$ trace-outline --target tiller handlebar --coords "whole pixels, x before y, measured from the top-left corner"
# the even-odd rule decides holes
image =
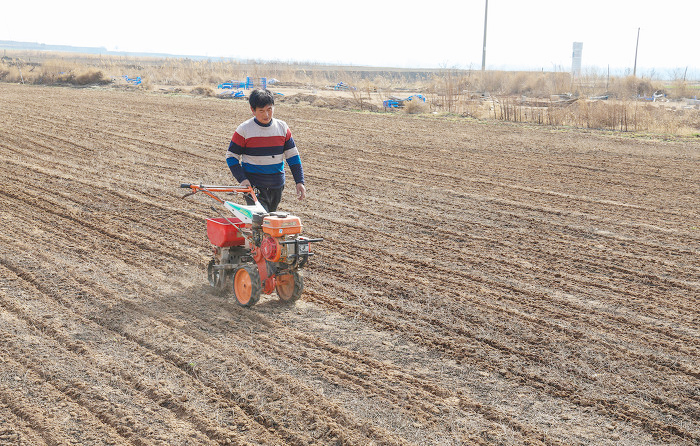
[[[183,183],[179,186],[182,188],[187,188],[192,189],[190,193],[184,195],[182,199],[195,194],[198,192],[202,192],[209,196],[220,203],[225,202],[214,193],[232,193],[249,194],[253,201],[258,202],[257,198],[252,186],[229,186],[207,185],[199,185],[188,183]]]

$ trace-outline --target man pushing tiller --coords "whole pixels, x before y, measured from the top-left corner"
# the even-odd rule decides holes
[[[249,98],[249,103],[254,116],[238,126],[233,136],[226,155],[226,161],[235,179],[243,186],[252,186],[259,201],[268,212],[275,212],[280,202],[285,183],[284,160],[288,164],[296,184],[296,192],[299,199],[304,199],[306,195],[303,170],[298,151],[288,126],[284,121],[273,118],[274,108],[274,98],[270,90],[254,89]],[[252,198],[246,196],[247,204],[253,204]]]

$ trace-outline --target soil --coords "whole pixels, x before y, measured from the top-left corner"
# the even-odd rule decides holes
[[[249,310],[209,287],[204,269],[212,253],[205,232],[205,218],[216,216],[205,196],[182,197],[181,183],[233,184],[224,157],[232,132],[250,113],[246,102],[153,93],[0,84],[0,445],[114,444],[425,445],[626,445],[700,445],[700,141],[689,139],[669,139],[397,113],[363,113],[286,103],[278,104],[275,115],[289,123],[303,160],[309,197],[297,202],[289,182],[280,207],[301,217],[307,236],[323,238],[305,271],[305,292],[295,305],[281,304],[275,295],[265,295]]]

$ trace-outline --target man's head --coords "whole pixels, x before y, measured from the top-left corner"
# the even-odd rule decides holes
[[[251,92],[249,99],[251,110],[255,118],[262,124],[267,124],[271,122],[274,110],[274,98],[271,92],[265,89],[256,89]]]

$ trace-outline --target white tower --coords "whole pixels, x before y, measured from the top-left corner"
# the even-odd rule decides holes
[[[582,52],[583,42],[574,42],[573,45],[572,61],[572,65],[571,72],[573,77],[578,77],[581,73],[581,68]]]

